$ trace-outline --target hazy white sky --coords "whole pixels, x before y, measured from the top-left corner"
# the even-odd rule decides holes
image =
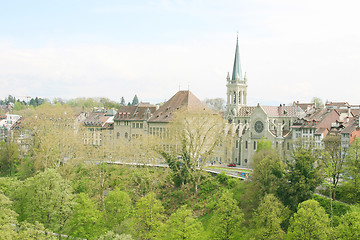
[[[226,74],[232,71],[237,31],[239,32],[239,45],[242,68],[248,77],[248,104],[277,105],[281,103],[289,103],[295,100],[308,101],[314,96],[333,101],[347,101],[352,104],[360,104],[359,84],[360,68],[360,1],[304,0],[299,1],[285,0],[154,0],[123,1],[119,0],[64,0],[0,1],[0,99],[8,95],[51,98],[104,97],[119,101],[122,96],[129,102],[136,93],[140,100],[154,103],[168,99],[180,89],[189,89],[201,99],[220,97],[226,99]]]

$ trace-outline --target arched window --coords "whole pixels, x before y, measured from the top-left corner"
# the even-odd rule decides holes
[[[233,95],[233,102],[235,105],[236,101],[236,92],[234,90]]]

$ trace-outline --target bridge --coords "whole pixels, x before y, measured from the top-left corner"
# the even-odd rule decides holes
[[[247,180],[252,171],[251,169],[235,167],[229,167],[218,165],[208,165],[203,168],[203,171],[206,171],[212,174],[219,174],[224,173],[225,175],[243,180]],[[168,166],[167,164],[163,163],[154,164],[146,163],[127,162],[117,161],[105,161],[105,163],[110,164],[124,165],[135,166],[157,167],[167,168]]]

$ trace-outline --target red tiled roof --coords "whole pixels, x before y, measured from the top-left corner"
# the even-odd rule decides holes
[[[104,127],[106,122],[111,116],[105,116],[106,113],[104,112],[91,112],[87,118],[86,118],[84,122],[83,122],[85,126],[102,127]]]
[[[296,117],[296,107],[294,106],[281,106],[277,107],[275,106],[261,106],[268,115],[268,116],[273,117]]]
[[[208,110],[208,107],[199,100],[194,94],[187,90],[185,91],[180,91],[178,92],[171,98],[161,106],[158,110],[154,112],[152,116],[149,120],[149,122],[168,122],[172,120],[173,118],[173,113],[185,107],[191,110],[195,110],[199,109]]]
[[[250,107],[244,106],[246,107],[241,107],[239,111],[238,116],[242,117],[246,117],[251,115],[256,108],[257,107]]]
[[[149,108],[150,113],[154,113],[157,107],[153,105],[148,103],[140,103],[136,105],[125,106],[121,106],[118,111],[114,118],[114,121],[128,120],[131,121],[144,121],[145,119],[145,113]]]

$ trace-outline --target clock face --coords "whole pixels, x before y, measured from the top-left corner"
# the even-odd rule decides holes
[[[263,131],[264,127],[263,123],[260,121],[256,121],[255,126],[255,130],[257,133],[261,133]]]

